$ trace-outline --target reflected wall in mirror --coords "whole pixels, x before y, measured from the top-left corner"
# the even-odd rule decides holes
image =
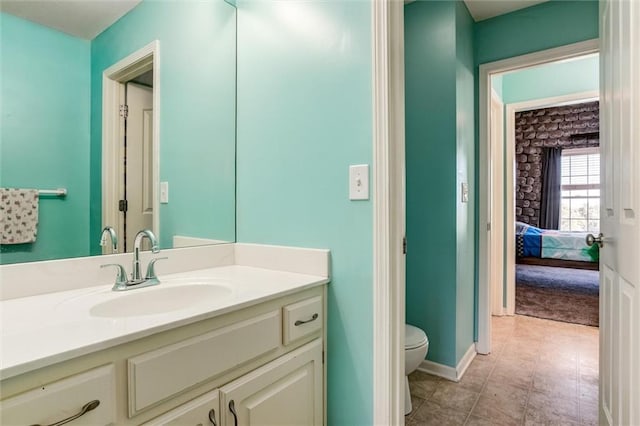
[[[0,1],[0,101],[2,105],[0,131],[0,188],[67,189],[66,197],[41,196],[38,203],[37,237],[34,243],[0,245],[0,264],[101,254],[100,234],[106,223],[103,214],[103,98],[103,72],[124,58],[157,40],[160,51],[153,66],[159,77],[159,152],[158,181],[153,182],[157,198],[160,181],[168,184],[168,202],[158,205],[158,237],[161,248],[235,241],[235,107],[236,27],[235,8],[222,0],[178,1],[142,1],[111,25],[90,39],[70,35],[9,13],[9,2]],[[56,2],[43,2],[54,8]]]

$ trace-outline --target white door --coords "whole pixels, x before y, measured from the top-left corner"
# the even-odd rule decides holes
[[[601,228],[604,244],[600,252],[600,408],[600,425],[640,425],[640,182],[640,2],[623,0],[605,0],[600,2],[601,66],[601,186],[603,193],[601,204]]]
[[[318,339],[224,386],[220,390],[221,414],[221,426],[275,425],[282,426],[321,426],[323,422],[323,386],[322,341]]]
[[[136,233],[143,229],[152,229],[153,223],[153,157],[152,153],[153,139],[153,125],[152,121],[153,111],[153,90],[148,87],[133,83],[127,83],[126,94],[128,109],[128,116],[126,121],[125,176],[125,195],[127,202],[127,209],[125,218],[126,252],[133,252],[133,243]],[[144,249],[148,249],[148,240],[144,240]]]

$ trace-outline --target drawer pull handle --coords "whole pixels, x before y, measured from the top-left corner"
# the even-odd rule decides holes
[[[309,323],[315,320],[319,317],[318,313],[314,313],[310,319],[306,320],[299,320],[295,321],[294,326],[299,326],[304,324]]]
[[[238,418],[237,413],[235,409],[235,405],[234,400],[231,400],[229,403],[229,409],[232,414],[233,414],[234,420],[234,426],[238,426]]]
[[[211,409],[208,414],[209,419],[211,423],[213,426],[217,426],[217,424],[215,420],[215,410],[213,409]]]
[[[100,400],[92,400],[86,404],[81,408],[80,412],[67,418],[51,424],[47,426],[60,426],[68,423],[82,416],[88,412],[93,410],[100,405]],[[34,426],[42,426],[40,425],[31,425]]]

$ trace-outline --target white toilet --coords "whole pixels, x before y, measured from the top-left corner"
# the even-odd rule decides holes
[[[404,394],[405,408],[405,415],[409,414],[412,410],[411,398],[408,377],[408,375],[415,371],[424,359],[428,351],[429,341],[424,331],[417,327],[405,323],[405,390]]]

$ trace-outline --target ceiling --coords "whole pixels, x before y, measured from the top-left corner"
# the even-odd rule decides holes
[[[548,1],[549,0],[464,0],[467,7],[470,13],[476,22],[525,8]]]
[[[8,13],[81,38],[90,40],[94,38],[141,2],[141,0],[11,0],[0,0],[0,11]]]

